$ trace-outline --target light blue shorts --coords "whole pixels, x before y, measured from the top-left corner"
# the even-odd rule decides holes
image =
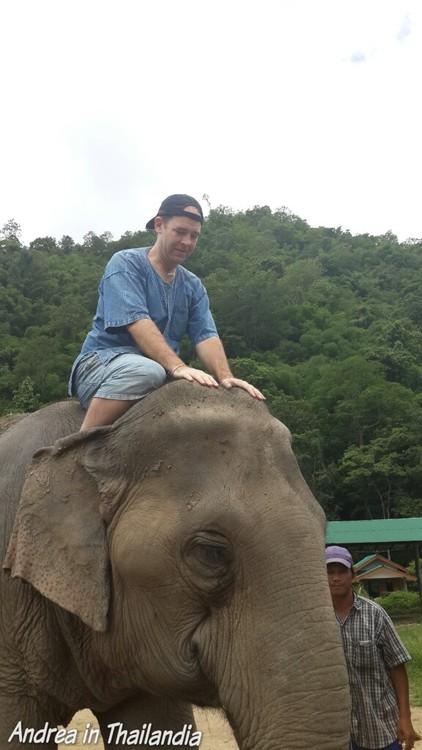
[[[402,746],[397,739],[396,741],[386,747],[381,749],[382,750],[402,750]],[[350,750],[364,750],[366,749],[359,746],[358,746],[352,741],[350,746]]]
[[[163,384],[167,378],[165,369],[158,363],[139,354],[125,353],[117,355],[107,363],[103,363],[97,353],[92,353],[84,358],[78,365],[74,374],[74,390],[83,408],[87,409],[92,398],[96,397],[115,400],[139,400]]]

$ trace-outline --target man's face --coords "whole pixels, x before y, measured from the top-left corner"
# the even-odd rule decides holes
[[[339,563],[327,563],[327,572],[330,591],[333,597],[337,597],[346,596],[352,590],[353,574],[351,569]]]
[[[155,228],[160,246],[166,260],[174,264],[184,263],[188,259],[195,249],[201,230],[201,223],[193,219],[183,216],[177,216],[167,219],[156,217]],[[200,215],[195,207],[190,206],[185,209]]]

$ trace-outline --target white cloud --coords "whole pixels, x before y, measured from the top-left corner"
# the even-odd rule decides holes
[[[402,21],[400,28],[396,36],[397,40],[402,44],[411,33],[411,24],[409,16],[405,16]]]
[[[350,56],[350,61],[353,63],[361,63],[365,62],[367,58],[365,54],[362,52],[355,52]]]

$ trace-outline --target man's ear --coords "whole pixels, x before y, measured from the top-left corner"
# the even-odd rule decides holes
[[[83,467],[82,452],[86,441],[95,440],[98,434],[106,433],[107,427],[87,433],[78,433],[58,441],[55,446],[37,452],[28,471],[3,567],[10,571],[11,576],[21,578],[28,582],[44,596],[78,617],[91,628],[98,631],[106,631],[110,589],[109,574],[109,564],[104,522],[99,511],[100,500],[96,482]]]
[[[164,228],[165,224],[166,221],[164,217],[160,216],[156,216],[154,220],[154,230],[156,234],[160,234]]]

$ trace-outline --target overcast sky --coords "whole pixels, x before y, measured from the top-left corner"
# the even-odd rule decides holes
[[[123,231],[141,229],[167,194],[184,191],[200,198],[207,193],[212,207],[224,205],[240,210],[256,205],[285,206],[314,226],[340,226],[355,233],[381,234],[391,229],[401,239],[422,236],[421,174],[422,170],[421,74],[422,70],[422,0],[117,0],[0,0],[0,228],[11,216],[21,224],[26,243],[38,236],[70,234],[77,241],[88,231],[110,231],[117,239]]]

